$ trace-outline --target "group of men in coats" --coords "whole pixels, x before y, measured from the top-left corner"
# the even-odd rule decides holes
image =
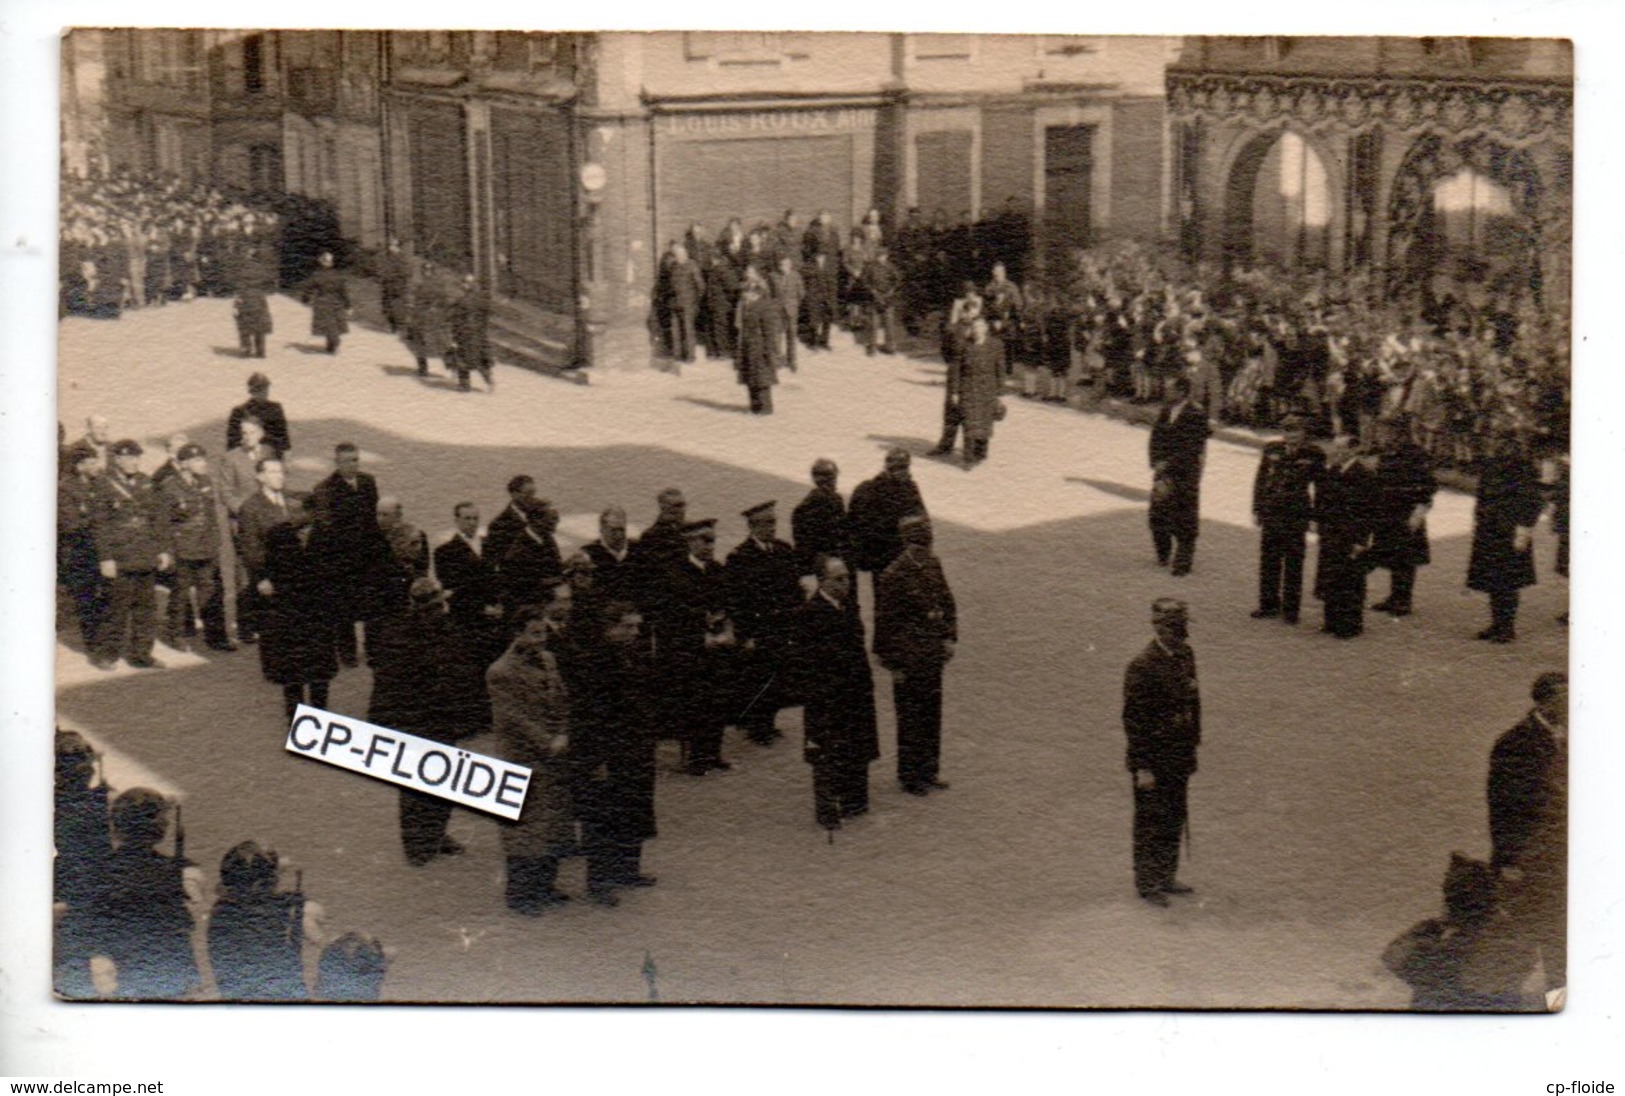
[[[459,391],[471,391],[470,373],[479,372],[489,391],[494,389],[489,327],[492,302],[489,293],[472,272],[455,281],[426,259],[415,268],[396,238],[389,239],[378,268],[382,309],[388,330],[401,336],[416,361],[418,377],[429,376],[429,359],[438,358],[457,379]]]

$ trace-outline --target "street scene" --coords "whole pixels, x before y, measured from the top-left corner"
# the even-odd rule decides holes
[[[1530,40],[1105,39],[1076,36],[110,31],[66,45],[59,373],[58,854],[56,992],[71,998],[1542,1012],[1564,1003],[1567,756],[1570,58],[1565,43]],[[284,745],[299,703],[534,769],[524,814],[509,822],[301,756]]]

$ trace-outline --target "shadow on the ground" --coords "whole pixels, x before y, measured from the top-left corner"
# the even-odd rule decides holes
[[[726,403],[706,398],[689,395],[681,395],[674,398],[680,401],[711,410],[739,414],[749,414],[749,407],[745,404]]]
[[[935,439],[916,436],[869,434],[865,437],[876,443],[877,447],[884,450],[895,447],[907,450],[915,457],[926,457],[931,455],[930,451],[935,445]]]
[[[239,347],[213,346],[211,348],[214,355],[220,357],[227,357],[241,360],[250,357]]]
[[[1064,477],[1064,482],[1084,485],[1113,496],[1138,502],[1148,502],[1150,497],[1149,489],[1123,484],[1115,481],[1103,480],[1086,477]]]

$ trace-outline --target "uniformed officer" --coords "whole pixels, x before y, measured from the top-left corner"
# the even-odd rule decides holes
[[[109,447],[113,466],[98,480],[92,508],[92,525],[101,575],[109,584],[109,612],[99,632],[93,663],[108,670],[122,653],[130,667],[153,668],[161,664],[151,656],[155,635],[155,579],[157,572],[169,569],[172,560],[169,538],[160,497],[138,465],[143,449],[135,440],[123,439]]]
[[[1180,373],[1168,382],[1169,401],[1160,412],[1150,435],[1149,456],[1153,479],[1149,518],[1158,565],[1170,564],[1173,576],[1187,575],[1192,567],[1195,543],[1199,532],[1199,490],[1205,455],[1206,442],[1211,432],[1207,416],[1191,399],[1191,383],[1188,376]]]
[[[101,457],[92,446],[81,442],[68,447],[65,474],[59,479],[58,502],[58,581],[72,600],[86,652],[95,654],[98,634],[107,611],[107,589],[100,572],[93,527],[93,509]]]
[[[943,669],[954,654],[958,636],[955,602],[937,557],[933,553],[930,521],[922,512],[905,515],[898,523],[903,550],[875,579],[874,654],[892,676],[897,723],[897,772],[903,790],[917,797],[950,787],[939,776]]]
[[[728,656],[736,643],[732,625],[727,616],[727,592],[724,566],[715,561],[715,519],[701,519],[680,526],[687,550],[680,559],[669,561],[649,590],[649,615],[656,631],[657,677],[670,704],[672,731],[686,745],[688,774],[697,776],[733,767],[720,756],[727,713],[718,702],[727,687]]]
[[[186,649],[183,626],[190,621],[193,596],[202,619],[205,642],[213,650],[232,651],[237,649],[227,632],[219,568],[219,532],[215,488],[209,476],[206,452],[200,444],[188,443],[177,452],[178,473],[167,478],[162,487],[169,535],[174,548],[176,576],[169,603],[164,642],[178,649]]]
[[[1254,519],[1261,531],[1259,593],[1258,607],[1251,615],[1259,619],[1280,617],[1288,624],[1297,624],[1301,605],[1306,533],[1314,512],[1314,492],[1325,467],[1325,456],[1319,448],[1308,443],[1305,418],[1300,414],[1290,414],[1284,421],[1285,438],[1265,445],[1255,479],[1252,506]]]
[[[1187,823],[1187,791],[1189,778],[1197,770],[1197,751],[1201,734],[1200,701],[1194,655],[1188,643],[1189,610],[1182,600],[1159,597],[1152,605],[1153,640],[1129,665],[1125,676],[1123,718],[1127,741],[1127,767],[1132,775],[1134,803],[1133,852],[1135,888],[1141,898],[1153,905],[1167,907],[1170,895],[1190,894],[1193,889],[1176,881],[1179,843]]]
[[[764,746],[781,737],[774,725],[776,713],[790,695],[784,679],[788,624],[803,600],[800,582],[800,561],[792,545],[777,537],[776,499],[743,510],[750,534],[729,554],[725,569],[728,585],[728,609],[739,645],[736,720],[751,741]]]

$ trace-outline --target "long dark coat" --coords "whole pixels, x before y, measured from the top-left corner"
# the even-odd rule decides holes
[[[861,617],[849,607],[838,607],[822,595],[815,595],[795,613],[793,630],[797,688],[803,700],[805,737],[804,758],[811,763],[867,764],[880,756],[872,676]]]
[[[211,912],[207,934],[209,959],[222,1000],[304,1000],[307,996],[302,963],[303,925],[303,903],[296,895],[254,894],[238,900],[220,899]]]
[[[367,717],[370,722],[447,744],[483,730],[483,667],[476,666],[447,614],[436,608],[415,608],[375,620],[369,626],[369,661],[373,670],[373,686]]]
[[[1350,600],[1363,601],[1367,564],[1364,558],[1371,542],[1372,474],[1358,459],[1341,469],[1327,468],[1316,486],[1315,513],[1319,535],[1319,546],[1314,594],[1322,600],[1341,604]]]
[[[1001,387],[1000,371],[1004,347],[997,338],[990,336],[983,344],[968,342],[963,347],[964,359],[960,382],[959,407],[967,438],[981,440],[989,439],[993,432]]]
[[[1426,566],[1431,558],[1425,523],[1413,532],[1406,524],[1416,506],[1431,503],[1436,487],[1426,453],[1413,443],[1406,442],[1379,457],[1376,471],[1373,523],[1375,536],[1370,565],[1380,567]]]
[[[305,283],[302,298],[312,309],[311,334],[322,337],[338,337],[348,332],[348,311],[351,306],[345,275],[332,268],[318,268]]]
[[[811,574],[820,555],[837,555],[845,558],[849,550],[846,504],[837,490],[814,487],[793,511],[791,523],[794,544],[801,559],[802,573]],[[854,567],[857,561],[847,560]]]
[[[1520,456],[1489,458],[1480,471],[1467,582],[1469,589],[1487,593],[1512,592],[1537,583],[1532,546],[1520,552],[1513,547],[1518,527],[1532,527],[1540,515],[1543,505],[1538,471],[1532,462]]]
[[[491,296],[482,288],[475,286],[464,291],[451,305],[451,328],[458,358],[463,367],[477,369],[488,367],[491,361],[489,331]]]
[[[745,300],[740,306],[740,326],[735,354],[736,372],[740,383],[750,389],[765,388],[776,384],[779,361],[779,319],[777,307],[770,297],[764,295],[754,300]]]
[[[272,527],[266,538],[263,578],[270,579],[275,591],[266,600],[267,612],[263,622],[260,649],[262,673],[268,681],[280,685],[330,681],[338,672],[330,610],[333,590],[329,558],[318,531],[312,528],[305,543],[300,542],[300,529],[289,523]]]
[[[902,478],[883,472],[857,486],[851,497],[848,513],[848,527],[856,560],[852,561],[859,569],[881,573],[903,549],[898,526],[899,519],[911,513],[927,513],[917,484],[910,478]]]
[[[148,849],[125,847],[112,853],[97,896],[91,904],[92,952],[112,959],[118,971],[118,998],[174,999],[198,983],[199,977],[191,943],[193,921],[186,904],[181,868],[172,858]]]
[[[433,358],[443,359],[454,344],[452,321],[452,303],[448,289],[437,276],[427,276],[414,283],[412,288],[404,341],[415,357],[426,359]]]
[[[580,667],[581,687],[571,694],[571,758],[577,772],[575,803],[578,816],[604,840],[619,844],[630,844],[656,837],[655,796],[655,731],[651,670],[636,643],[623,649],[602,641],[585,648]]]

